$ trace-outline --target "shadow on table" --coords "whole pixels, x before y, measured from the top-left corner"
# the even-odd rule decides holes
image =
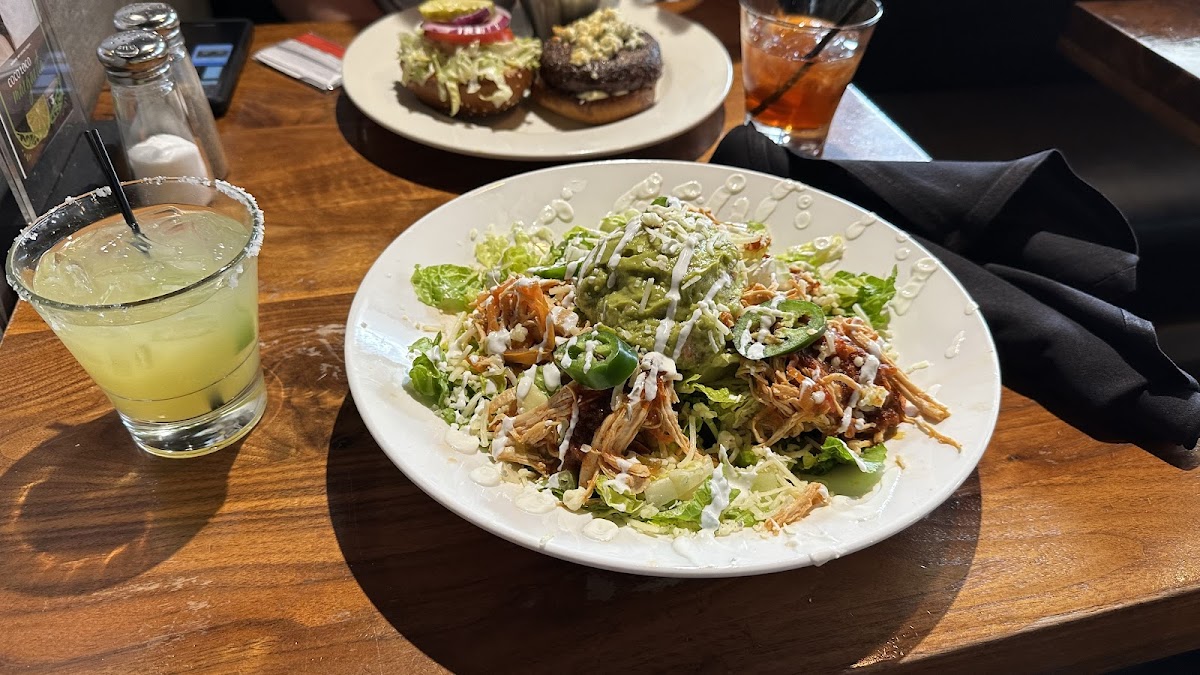
[[[418,184],[450,192],[461,193],[503,178],[545,167],[604,158],[598,157],[553,161],[513,161],[482,158],[456,154],[425,145],[396,134],[367,117],[342,93],[337,100],[336,115],[339,128],[346,141],[363,157],[387,172]],[[698,160],[720,138],[724,127],[724,110],[720,107],[694,128],[654,146],[619,154],[620,158]],[[569,146],[569,136],[562,135],[563,146]]]
[[[327,490],[332,521],[342,551],[359,585],[387,620],[415,646],[452,672],[490,672],[503,663],[531,672],[575,670],[599,663],[609,672],[644,670],[648,663],[678,671],[823,672],[898,658],[912,650],[942,617],[964,583],[975,552],[980,522],[980,488],[977,473],[943,506],[911,528],[863,552],[814,568],[739,579],[691,580],[642,577],[587,568],[527,550],[468,524],[429,498],[395,468],[371,438],[349,396],[333,429],[327,469]]]
[[[224,503],[228,473],[241,443],[209,455],[185,460],[158,459],[138,449],[114,411],[84,424],[55,426],[55,435],[30,451],[0,476],[0,511],[5,518],[0,527],[0,585],[29,594],[49,596],[81,595],[119,584],[159,564],[186,544]]]

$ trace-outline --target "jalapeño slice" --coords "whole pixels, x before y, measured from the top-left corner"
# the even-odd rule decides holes
[[[796,351],[812,344],[822,337],[826,328],[825,316],[820,307],[810,302],[795,300],[785,300],[773,306],[758,306],[747,309],[734,326],[733,332],[735,349],[745,358],[759,360]],[[770,337],[760,340],[754,339],[754,334],[760,334],[768,332]]]

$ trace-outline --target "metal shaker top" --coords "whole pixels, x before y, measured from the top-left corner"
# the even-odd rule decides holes
[[[166,74],[170,66],[166,41],[158,34],[152,31],[139,29],[119,32],[109,36],[102,41],[97,49],[98,59],[104,67],[109,81],[118,84],[136,84],[153,80]]]
[[[140,28],[155,31],[167,41],[169,47],[176,47],[176,41],[182,43],[182,37],[180,29],[180,20],[177,12],[170,4],[158,2],[130,3],[115,12],[113,22],[116,30],[128,30]]]

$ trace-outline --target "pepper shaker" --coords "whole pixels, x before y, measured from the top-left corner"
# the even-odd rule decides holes
[[[215,178],[223,178],[227,175],[228,167],[213,115],[198,74],[189,56],[182,35],[178,13],[169,4],[158,2],[128,4],[114,14],[114,26],[119,30],[145,29],[156,32],[165,40],[171,65],[169,77],[175,84],[183,99],[188,122]]]

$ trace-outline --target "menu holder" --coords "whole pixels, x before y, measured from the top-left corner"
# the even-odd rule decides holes
[[[88,127],[89,114],[82,107],[66,56],[46,19],[47,15],[39,0],[5,0],[0,5],[0,170],[4,175],[6,187],[0,195],[0,249],[5,254],[19,230],[68,196],[76,195],[103,184],[103,177],[93,162],[83,133]],[[5,325],[15,300],[7,284],[0,284],[0,329]]]

